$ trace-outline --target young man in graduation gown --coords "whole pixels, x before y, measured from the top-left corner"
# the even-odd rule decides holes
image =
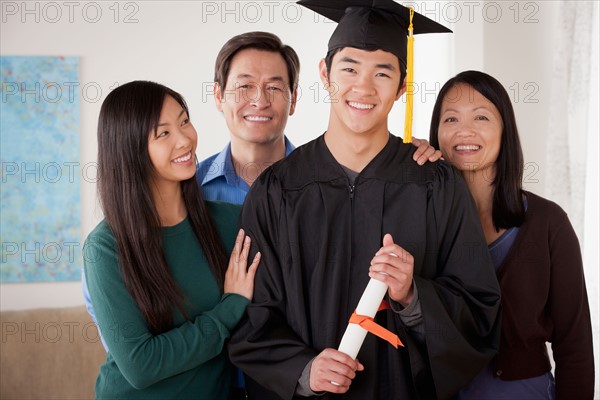
[[[256,275],[254,299],[229,345],[231,360],[263,388],[249,396],[259,399],[320,395],[324,398],[371,399],[449,399],[495,355],[499,334],[499,289],[472,199],[460,175],[444,162],[429,163],[420,168],[411,160],[415,148],[389,133],[387,119],[393,105],[405,91],[407,29],[411,19],[409,10],[390,0],[319,1],[305,0],[298,2],[340,23],[330,39],[327,57],[320,64],[320,74],[332,97],[329,125],[325,134],[301,147],[284,160],[267,169],[252,186],[242,210],[241,225],[252,238],[263,264]],[[370,278],[381,280],[389,286],[386,299],[392,308],[378,313],[376,322],[400,338],[405,346],[397,348],[369,333],[355,360],[336,350],[352,314]],[[412,19],[415,33],[442,32],[448,29],[415,13]]]

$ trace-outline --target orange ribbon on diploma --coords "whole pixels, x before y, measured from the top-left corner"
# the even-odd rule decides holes
[[[368,331],[379,337],[387,341],[397,349],[399,345],[404,346],[397,335],[377,324],[374,320],[375,315],[378,311],[390,308],[389,304],[383,300],[388,288],[386,284],[375,279],[370,279],[363,293],[355,310],[351,316],[348,325],[340,343],[338,350],[355,359],[366,336]]]
[[[357,324],[367,331],[375,335],[388,342],[396,348],[399,346],[405,347],[404,346],[399,337],[395,334],[387,329],[376,323],[372,317],[357,314],[354,310],[349,320],[349,324]],[[383,300],[380,305],[377,311],[387,310],[391,308],[387,301]]]

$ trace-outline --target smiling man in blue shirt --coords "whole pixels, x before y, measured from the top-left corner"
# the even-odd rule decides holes
[[[283,134],[288,119],[295,111],[300,64],[297,54],[291,47],[284,44],[276,35],[265,32],[249,32],[231,38],[221,49],[215,62],[214,90],[216,106],[223,114],[230,133],[231,142],[221,151],[198,164],[196,179],[201,186],[205,200],[218,200],[241,204],[254,180],[270,165],[290,154],[295,148]]]

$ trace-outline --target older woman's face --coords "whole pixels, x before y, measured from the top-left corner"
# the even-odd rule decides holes
[[[494,176],[493,169],[500,150],[503,127],[502,119],[498,110],[490,101],[472,87],[465,84],[459,84],[449,90],[443,100],[438,128],[438,138],[443,157],[461,171],[482,171],[490,173],[490,179]]]

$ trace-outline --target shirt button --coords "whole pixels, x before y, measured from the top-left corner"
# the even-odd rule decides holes
[[[502,370],[497,370],[496,373],[497,376],[501,376],[503,372]]]

